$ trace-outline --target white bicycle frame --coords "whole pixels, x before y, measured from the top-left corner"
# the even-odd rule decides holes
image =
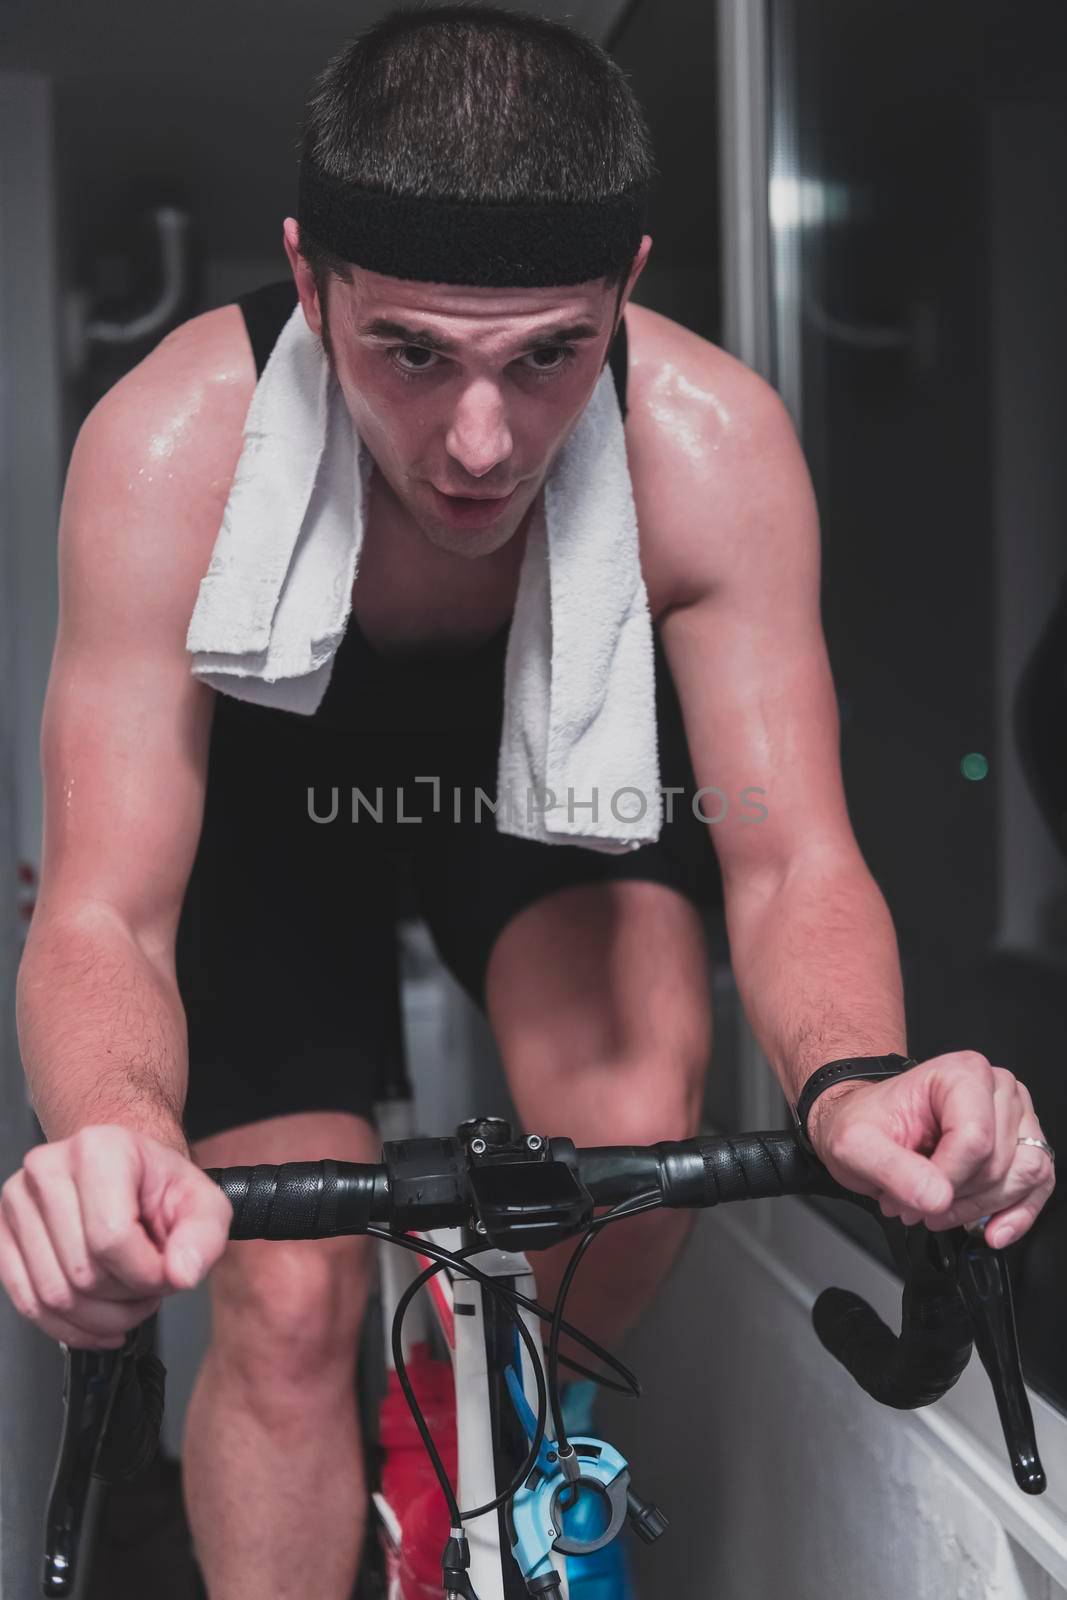
[[[512,1320],[482,1284],[444,1267],[410,1303],[404,1321],[401,1349],[406,1360],[417,1343],[429,1341],[432,1318],[451,1356],[455,1386],[458,1472],[457,1497],[460,1509],[485,1504],[505,1488],[522,1458],[502,1460],[499,1444],[502,1424],[514,1430],[510,1416],[505,1424],[499,1408],[512,1406],[501,1376],[501,1337],[515,1338]],[[502,1507],[463,1523],[471,1555],[469,1578],[479,1600],[528,1600],[528,1592],[512,1556]],[[378,1247],[379,1288],[387,1366],[392,1369],[391,1321],[400,1297],[415,1276],[431,1264],[432,1258],[381,1242]],[[469,1258],[477,1269],[534,1300],[536,1296],[535,1276],[526,1255],[488,1248]],[[378,1106],[378,1124],[383,1141],[408,1137],[412,1132],[411,1102],[395,1101]],[[477,1237],[460,1229],[435,1229],[418,1235],[441,1247],[456,1251]],[[530,1355],[524,1340],[519,1340],[523,1392],[533,1413],[537,1414],[537,1386]],[[380,1493],[373,1494],[374,1505],[390,1537],[399,1542],[400,1530],[397,1518]],[[539,1352],[543,1352],[540,1318],[520,1305],[517,1309]],[[562,1600],[569,1600],[565,1556],[553,1550],[550,1561],[560,1577]]]

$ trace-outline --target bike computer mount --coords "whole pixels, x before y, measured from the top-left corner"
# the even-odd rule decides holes
[[[537,1134],[514,1138],[509,1123],[501,1118],[478,1118],[461,1124],[456,1132],[468,1152],[468,1179],[477,1217],[494,1247],[507,1250],[542,1249],[583,1229],[595,1216],[592,1196],[579,1177],[576,1148],[570,1139],[558,1137],[549,1139]]]
[[[593,1199],[579,1176],[576,1150],[572,1140],[560,1137],[549,1139],[537,1134],[514,1136],[509,1122],[499,1117],[479,1117],[461,1123],[453,1139],[409,1139],[385,1143],[382,1156],[388,1170],[394,1217],[403,1228],[405,1206],[412,1206],[409,1227],[435,1226],[426,1204],[438,1199],[443,1206],[454,1206],[462,1197],[468,1203],[476,1228],[494,1248],[515,1252],[543,1249],[582,1230],[594,1217]]]

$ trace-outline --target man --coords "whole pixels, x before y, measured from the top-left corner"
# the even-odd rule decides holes
[[[43,882],[19,977],[19,1039],[46,1143],[5,1183],[0,1208],[0,1277],[21,1312],[68,1345],[113,1346],[168,1293],[211,1275],[214,1332],[190,1408],[183,1455],[190,1519],[212,1600],[258,1595],[347,1597],[362,1541],[360,1460],[351,1371],[369,1269],[366,1240],[225,1246],[230,1208],[199,1167],[314,1158],[376,1159],[370,1108],[376,1062],[393,1047],[389,912],[392,855],[371,834],[296,827],[295,796],[380,735],[376,758],[416,772],[425,749],[480,779],[499,732],[472,706],[485,682],[499,701],[501,652],[531,518],[559,450],[586,407],[624,317],[630,351],[626,441],[651,617],[681,702],[695,782],[731,796],[762,789],[765,818],[737,808],[706,830],[721,868],[733,965],[750,1022],[832,1175],[906,1220],[943,1229],[989,1216],[992,1243],[1025,1233],[1053,1190],[1052,1164],[1025,1085],[972,1050],[908,1066],[899,965],[890,915],[853,839],[842,791],[835,698],[820,628],[817,510],[797,438],[777,394],[742,364],[674,322],[629,302],[652,245],[638,226],[616,271],[615,251],[649,167],[638,111],[617,67],[580,36],[536,18],[467,6],[391,15],[329,65],[310,100],[304,159],[337,202],[318,211],[323,237],[287,218],[283,238],[303,316],[327,348],[345,405],[375,464],[353,611],[321,712],[307,719],[217,696],[191,675],[185,636],[233,481],[258,370],[243,309],[230,305],[185,324],[110,392],[83,425],[69,470],[60,535],[61,612],[42,738],[48,807]],[[711,1039],[699,886],[674,874],[666,845],[614,857],[455,827],[411,851],[442,952],[489,1014],[523,1126],[593,1144],[687,1137],[696,1130]],[[573,1319],[598,1338],[615,1337],[652,1296],[684,1238],[686,1217],[663,1212],[608,1231],[573,1293]],[[375,725],[377,659],[389,661],[390,709],[415,701],[405,755]],[[553,1299],[566,1249],[537,1258],[544,1298]],[[411,197],[377,233],[375,206],[383,188]],[[476,521],[448,496],[510,496]],[[420,712],[454,667],[441,727]],[[469,207],[469,226],[444,230],[439,198]],[[498,204],[514,197],[518,246]]]

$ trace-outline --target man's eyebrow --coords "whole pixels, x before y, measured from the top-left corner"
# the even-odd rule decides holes
[[[460,348],[454,341],[437,334],[432,329],[410,326],[387,318],[375,318],[360,327],[357,334],[362,337],[394,338],[408,344],[418,345],[443,354],[453,354]],[[555,325],[540,331],[518,348],[526,350],[550,343],[587,340],[598,337],[602,329],[587,320]]]

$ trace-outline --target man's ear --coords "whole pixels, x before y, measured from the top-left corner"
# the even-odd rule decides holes
[[[314,277],[308,264],[298,249],[299,230],[296,220],[290,217],[285,219],[283,225],[283,241],[286,254],[292,271],[300,302],[309,328],[317,337],[322,338],[322,319],[318,293]]]
[[[642,238],[640,246],[633,263],[620,307],[620,316],[628,302],[635,286],[645,266],[652,247],[652,237],[646,233]]]
[[[626,281],[623,291],[618,300],[618,308],[614,315],[614,323],[605,353],[602,365],[606,365],[611,346],[617,334],[633,289],[645,265],[652,246],[652,238],[647,234],[643,236]]]

